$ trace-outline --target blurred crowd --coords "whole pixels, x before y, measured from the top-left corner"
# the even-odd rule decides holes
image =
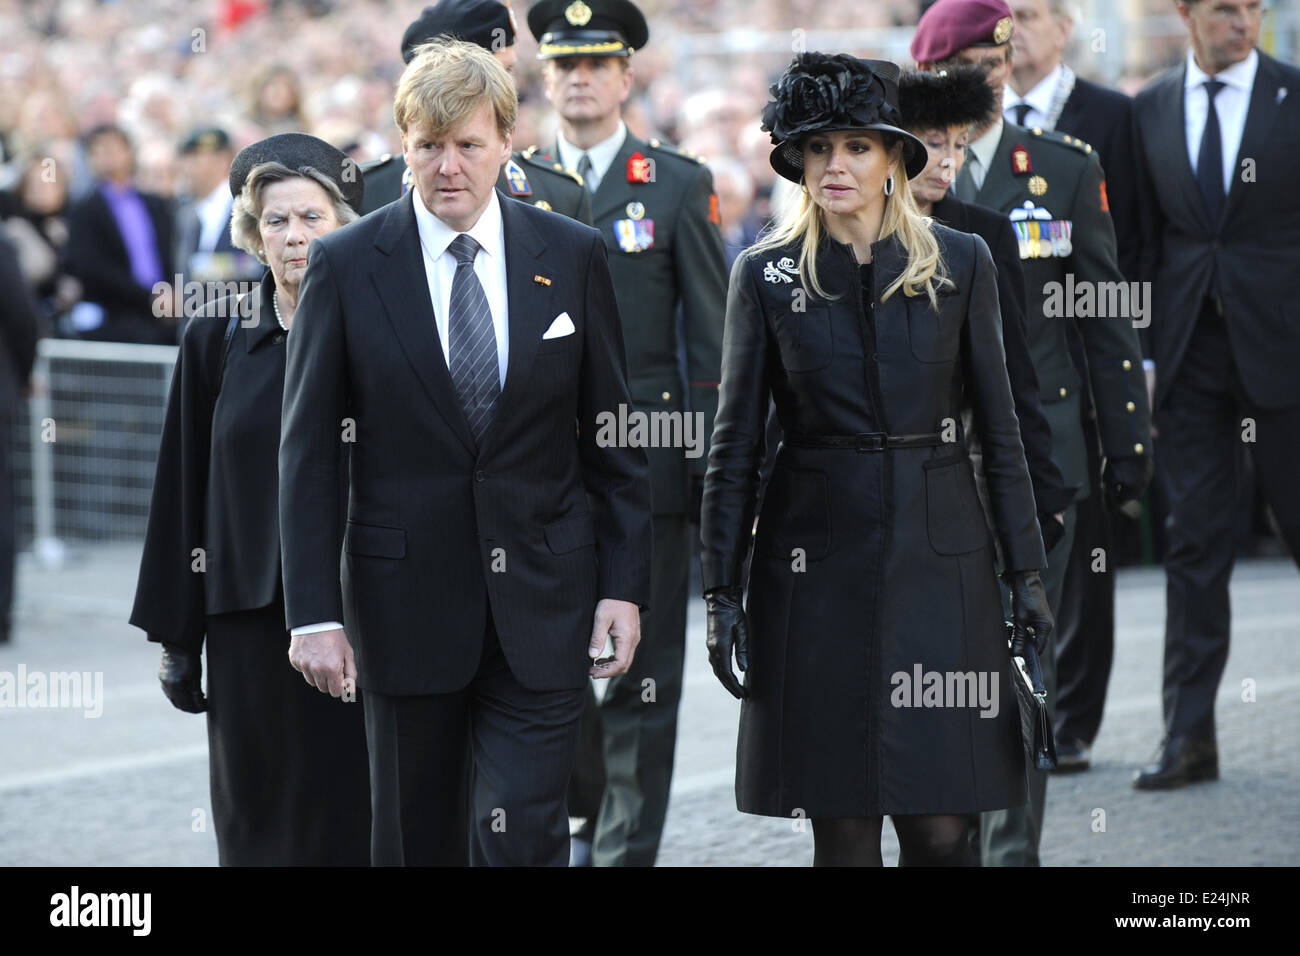
[[[317,134],[361,162],[401,149],[391,112],[391,96],[402,65],[400,36],[425,3],[418,0],[0,0],[0,219],[40,300],[44,334],[146,340],[103,324],[119,308],[156,309],[160,301],[116,286],[112,276],[85,275],[86,265],[67,252],[81,230],[90,255],[102,251],[93,215],[77,216],[77,204],[106,179],[145,198],[151,216],[163,215],[151,197],[162,197],[169,222],[155,230],[156,254],[137,278],[172,284],[194,251],[205,200],[218,205],[222,176],[218,166],[246,144],[276,132],[299,130]],[[855,37],[915,24],[925,0],[771,0],[644,0],[651,40],[636,56],[634,93],[624,116],[634,134],[665,139],[706,158],[714,173],[729,254],[750,243],[767,216],[775,177],[766,159],[770,144],[756,122],[771,81],[789,60],[791,43],[775,42],[797,28],[814,38],[849,29]],[[535,43],[526,26],[527,2],[516,0],[521,104],[515,147],[554,141],[553,115],[542,93]],[[1154,45],[1150,71],[1164,66],[1182,51],[1180,40],[1165,54]],[[196,143],[197,131],[216,129],[225,137],[217,151]],[[1160,0],[1132,0],[1131,7],[1169,12]],[[177,303],[178,289],[163,296],[166,312]],[[858,55],[891,55],[892,50],[859,48]],[[77,309],[89,297],[100,306]],[[174,327],[161,340],[175,341]]]

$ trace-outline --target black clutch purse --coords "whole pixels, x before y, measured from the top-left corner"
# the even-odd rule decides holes
[[[1037,651],[1032,641],[1017,642],[1014,638],[1014,622],[1007,621],[1012,679],[1019,707],[1022,738],[1029,766],[1040,771],[1056,770],[1057,758],[1053,730],[1047,705],[1047,698]]]

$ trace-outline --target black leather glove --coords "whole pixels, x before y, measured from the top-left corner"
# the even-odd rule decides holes
[[[202,673],[201,654],[175,645],[164,644],[159,669],[159,677],[164,693],[175,708],[188,713],[201,713],[207,710],[206,699],[202,691],[201,680]]]
[[[1011,592],[1012,618],[1015,628],[1012,640],[1012,655],[1024,656],[1016,650],[1027,640],[1031,640],[1039,653],[1044,653],[1046,642],[1054,627],[1054,620],[1050,610],[1040,574],[1037,570],[1013,571],[1006,576]]]
[[[691,475],[690,494],[688,505],[690,522],[698,527],[701,522],[701,515],[704,475]]]
[[[1062,539],[1065,532],[1064,523],[1051,513],[1040,512],[1038,516],[1042,538],[1046,552],[1050,552]]]
[[[1154,461],[1150,455],[1108,458],[1103,469],[1102,482],[1105,496],[1114,506],[1118,507],[1137,499],[1143,494],[1152,478],[1154,470]]]
[[[737,699],[744,699],[748,694],[737,678],[732,668],[733,652],[737,666],[743,673],[748,668],[748,635],[747,620],[742,605],[743,589],[738,586],[716,588],[705,594],[707,613],[707,637],[706,644],[714,673],[725,688]]]

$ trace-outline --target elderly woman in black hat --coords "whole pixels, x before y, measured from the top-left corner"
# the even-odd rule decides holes
[[[211,303],[185,326],[169,398],[132,621],[163,647],[159,677],[166,697],[181,711],[207,714],[213,820],[221,865],[368,865],[370,810],[364,719],[360,703],[320,695],[288,662],[278,534],[278,454],[287,334],[291,328],[310,241],[356,218],[365,187],[350,160],[326,142],[304,134],[286,132],[246,147],[231,164],[232,242],[269,267],[262,281],[246,293]],[[200,652],[206,645],[208,666],[207,698],[202,692]]]
[[[896,65],[839,55],[807,53],[798,55],[775,87],[762,119],[774,142],[771,164],[801,188],[767,236],[735,261],[728,297],[720,399],[704,492],[702,538],[710,658],[721,683],[743,701],[738,745],[737,804],[743,812],[813,821],[814,865],[879,864],[882,817],[891,815],[907,865],[974,863],[965,833],[967,813],[1025,801],[1025,765],[991,539],[980,509],[961,425],[961,405],[971,404],[983,446],[993,515],[1004,553],[1016,624],[1022,635],[1041,640],[1052,626],[1038,573],[1045,557],[1003,357],[994,265],[984,242],[921,217],[908,182],[927,166],[926,147],[899,126]],[[754,530],[754,513],[769,397],[785,434]],[[745,563],[752,544],[747,612],[742,606]],[[743,688],[732,671],[732,657],[746,676]]]

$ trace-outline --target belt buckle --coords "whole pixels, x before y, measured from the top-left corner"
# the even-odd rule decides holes
[[[855,447],[858,452],[866,452],[870,451],[874,452],[883,450],[885,446],[885,436],[877,433],[861,433],[856,436],[856,442]]]

